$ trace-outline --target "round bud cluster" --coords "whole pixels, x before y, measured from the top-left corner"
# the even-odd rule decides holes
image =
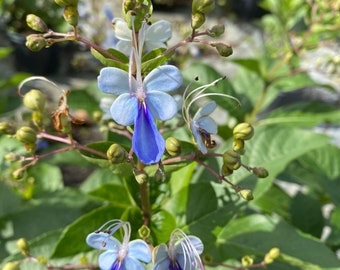
[[[31,151],[35,149],[35,145],[37,138],[37,134],[35,130],[30,127],[26,126],[23,126],[16,131],[15,138],[19,141],[25,144],[25,146],[26,150]]]
[[[76,27],[78,24],[79,17],[78,8],[78,0],[55,0],[55,3],[61,7],[65,8],[64,9],[63,17],[68,24],[74,27]]]
[[[45,106],[45,98],[44,94],[40,91],[35,89],[32,89],[24,95],[23,99],[23,103],[28,109],[32,110],[32,120],[34,124],[38,127],[42,127],[43,123],[44,110]]]
[[[150,231],[149,227],[145,226],[147,225],[142,225],[138,230],[139,237],[143,239],[148,239],[146,238],[150,237],[150,235],[151,231]]]
[[[208,36],[213,37],[218,37],[222,35],[225,31],[225,26],[223,25],[215,25],[210,29],[208,29]]]
[[[213,0],[193,0],[192,5],[192,18],[191,25],[193,29],[197,29],[203,25],[205,21],[205,15],[213,10],[215,5],[215,1]]]
[[[20,267],[19,262],[9,262],[7,263],[3,266],[2,270],[20,270]]]
[[[127,24],[130,29],[132,30],[132,20],[133,22],[135,31],[137,31],[141,28],[142,24],[145,20],[145,18],[149,17],[152,13],[153,8],[152,4],[150,0],[146,1],[124,0],[123,3],[123,17]]]
[[[0,133],[2,133],[12,135],[15,133],[15,129],[14,126],[7,122],[0,122]]]
[[[40,34],[31,34],[26,37],[26,42],[25,44],[27,48],[34,52],[37,52],[44,48],[47,44],[47,42],[44,37]]]
[[[142,184],[147,182],[148,176],[146,173],[147,172],[141,171],[134,171],[134,175],[136,180],[138,183],[138,184]]]
[[[29,246],[27,240],[25,238],[21,238],[17,240],[16,244],[18,248],[21,252],[23,254],[26,256],[29,256]]]
[[[251,256],[245,255],[247,256],[243,256],[241,260],[242,265],[244,268],[248,268],[249,266],[253,265],[254,261],[253,258],[249,257]]]
[[[112,144],[109,148],[106,153],[109,161],[113,164],[117,164],[128,161],[127,160],[128,154],[127,152],[121,145],[117,144]]]
[[[275,247],[271,249],[265,256],[264,261],[266,264],[270,264],[271,263],[280,256],[280,249]]]
[[[228,56],[232,55],[233,51],[232,47],[229,45],[225,43],[219,42],[213,42],[215,43],[211,43],[211,46],[216,48],[216,49],[219,54],[220,55],[224,57],[228,57]]]
[[[166,151],[168,155],[174,157],[174,156],[178,156],[181,152],[181,145],[180,141],[173,137],[168,137],[166,140],[165,145]]]
[[[253,193],[252,190],[248,189],[243,189],[239,191],[240,194],[242,198],[248,201],[250,201],[254,199]]]
[[[39,17],[34,14],[28,14],[26,17],[26,22],[27,24],[32,30],[43,33],[48,32],[48,28],[45,22]]]

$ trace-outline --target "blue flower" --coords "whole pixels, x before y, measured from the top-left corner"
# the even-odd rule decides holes
[[[210,96],[216,96],[225,97],[234,101],[239,106],[239,101],[235,98],[229,95],[221,93],[207,93],[203,94],[204,91],[210,87],[215,85],[221,80],[226,77],[223,77],[216,80],[209,84],[201,86],[189,92],[189,88],[188,86],[183,95],[184,104],[182,108],[182,113],[185,121],[189,127],[191,131],[198,148],[204,154],[208,153],[208,148],[212,148],[216,145],[215,141],[211,139],[211,134],[217,134],[217,124],[209,115],[215,110],[217,106],[214,101],[210,101],[206,103],[203,107],[199,108],[193,117],[191,117],[190,110],[192,105],[199,99]]]
[[[177,104],[174,98],[165,92],[176,90],[182,83],[182,77],[178,68],[171,65],[166,65],[158,67],[150,72],[143,81],[141,71],[141,64],[142,50],[144,42],[146,29],[148,26],[144,23],[139,31],[138,40],[138,44],[133,43],[133,50],[130,59],[130,68],[129,73],[120,69],[113,67],[103,68],[98,77],[98,84],[99,88],[102,92],[119,96],[113,103],[110,109],[112,118],[119,124],[126,126],[134,125],[134,131],[132,143],[132,148],[142,163],[146,164],[150,164],[158,162],[164,153],[165,143],[155,124],[154,119],[165,121],[170,119],[177,113]],[[137,71],[134,77],[132,72],[133,62]],[[134,31],[132,31],[133,36],[132,40],[136,40]]]
[[[107,250],[99,256],[99,266],[101,270],[145,270],[144,263],[151,263],[151,254],[150,249],[146,243],[140,239],[134,240],[129,242],[131,230],[129,223],[118,220],[111,220],[105,224],[97,231],[88,235],[86,239],[87,244],[92,247],[101,250]],[[123,228],[124,231],[124,235],[122,243],[112,236],[119,228]],[[112,224],[102,233],[101,229],[108,224]]]
[[[170,236],[169,245],[162,244],[158,246],[154,249],[153,256],[154,263],[153,270],[194,270],[198,269],[202,270],[204,267],[199,255],[203,252],[204,245],[199,238],[195,236],[187,235],[179,229],[175,229]]]

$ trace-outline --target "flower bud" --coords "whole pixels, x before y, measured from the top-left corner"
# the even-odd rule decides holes
[[[128,154],[127,152],[121,145],[117,144],[112,144],[109,148],[106,153],[109,161],[113,164],[117,164],[128,161],[127,160]]]
[[[233,172],[233,170],[229,168],[229,167],[224,164],[222,166],[221,172],[223,176],[228,176],[232,174]]]
[[[15,135],[16,139],[25,144],[31,144],[29,145],[35,144],[37,138],[37,134],[35,130],[34,131],[31,127],[25,126],[24,126],[17,130],[17,131]]]
[[[3,266],[2,270],[20,270],[20,267],[19,262],[9,262],[7,263]]]
[[[148,15],[152,14],[153,8],[151,0],[136,1],[134,0],[124,0],[123,3],[123,17],[124,19],[127,23],[129,28],[132,29],[132,22],[133,20],[135,32],[136,31],[138,31]]]
[[[211,46],[216,48],[217,52],[222,56],[224,57],[228,57],[228,56],[232,55],[233,51],[232,47],[231,46],[224,43],[218,42],[214,43],[212,43]]]
[[[136,181],[140,184],[142,184],[146,182],[147,182],[148,176],[144,171],[135,171],[134,173]]]
[[[248,123],[247,123],[244,122],[239,124],[234,127],[233,132],[234,139],[248,140],[252,138],[254,134],[254,128]]]
[[[240,154],[232,150],[227,150],[223,155],[223,165],[227,166],[228,168],[232,170],[237,170],[239,167],[240,169],[241,163]]]
[[[166,140],[165,145],[167,153],[171,156],[178,156],[181,152],[181,145],[180,141],[173,137],[168,137]]]
[[[244,150],[244,141],[239,139],[235,139],[233,142],[233,151],[237,152],[238,153],[243,154]]]
[[[36,126],[40,128],[42,128],[43,124],[43,120],[44,114],[42,112],[38,111],[33,111],[32,114],[32,120],[35,126]]]
[[[23,254],[27,256],[29,256],[29,246],[27,240],[25,238],[21,238],[17,240],[16,244],[18,248],[21,252]]]
[[[26,37],[26,47],[32,51],[37,52],[44,48],[47,44],[47,43],[44,37],[39,34],[31,34]]]
[[[138,233],[140,238],[145,239],[149,237],[151,232],[149,228],[150,227],[145,226],[147,225],[143,225],[138,229]]]
[[[195,13],[193,13],[191,17],[191,26],[193,29],[197,29],[203,25],[205,21],[205,15],[203,13],[197,12]]]
[[[48,31],[49,30],[45,22],[39,17],[34,14],[28,14],[26,17],[26,22],[29,27],[33,30],[38,32],[42,32],[43,33]]]
[[[242,198],[248,201],[250,201],[254,199],[254,197],[252,191],[249,189],[242,189],[241,191],[240,189],[240,194]]]
[[[79,17],[79,15],[78,11],[77,6],[69,5],[65,7],[63,15],[66,22],[70,25],[74,27],[77,26]]]
[[[7,134],[11,134],[11,135],[15,133],[15,128],[10,123],[6,122],[0,122],[0,132],[3,133]]]
[[[205,14],[210,12],[214,9],[215,5],[215,1],[213,0],[193,0],[192,5],[192,13],[196,13],[199,12]]]
[[[73,6],[77,6],[78,4],[78,0],[54,0],[56,4],[60,6],[60,7]]]
[[[248,268],[249,266],[253,265],[253,260],[250,256],[246,255],[247,256],[243,256],[241,260],[242,265],[244,268]]]
[[[7,153],[4,157],[4,160],[11,162],[14,162],[20,160],[20,157],[13,152],[9,152],[11,153]]]
[[[155,182],[162,183],[166,182],[166,176],[163,168],[159,167],[156,171],[154,177]]]
[[[275,247],[273,248],[267,253],[269,257],[273,259],[273,260],[278,258],[280,255],[280,249]]]
[[[34,111],[43,111],[45,106],[45,97],[40,90],[32,89],[24,95],[23,100],[23,104],[28,108]]]
[[[262,178],[266,178],[269,174],[267,170],[263,167],[254,167],[252,170],[252,171],[257,177]]]
[[[18,180],[23,178],[25,170],[24,171],[21,167],[20,169],[18,169],[13,172],[12,172],[11,176],[12,174],[13,179]]]
[[[210,29],[208,31],[208,36],[213,37],[217,37],[221,35],[225,32],[225,26],[223,25],[215,25]]]

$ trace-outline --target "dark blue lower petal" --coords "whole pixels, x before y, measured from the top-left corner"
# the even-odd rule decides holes
[[[110,270],[120,270],[121,269],[121,265],[122,265],[120,260],[117,259],[112,265]]]
[[[154,122],[154,120],[146,104],[144,103],[140,103],[138,109],[138,113],[135,124],[134,130],[134,134],[132,142],[133,144],[133,149],[139,159],[145,164],[150,164],[158,162],[161,158],[164,152],[165,148],[165,143],[163,138],[159,132]]]
[[[182,270],[181,266],[180,265],[177,261],[172,261],[169,266],[169,270]]]

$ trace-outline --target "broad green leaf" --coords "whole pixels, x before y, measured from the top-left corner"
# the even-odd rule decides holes
[[[340,245],[340,207],[336,207],[332,212],[331,214],[330,223],[331,232],[326,241],[327,244],[336,248]]]
[[[99,168],[96,170],[86,178],[84,182],[80,185],[80,190],[85,193],[88,193],[99,188],[104,184],[106,184],[121,183],[122,181],[119,176],[115,175],[108,169],[103,168]]]
[[[67,99],[69,107],[73,110],[79,109],[83,110],[85,109],[88,114],[91,115],[95,111],[96,111],[100,110],[99,106],[99,102],[95,97],[89,90],[81,89],[79,90],[71,91]],[[92,92],[94,92],[92,88]]]
[[[8,186],[2,181],[0,181],[0,195],[1,201],[4,203],[0,203],[0,218],[1,218],[16,211],[21,207],[22,201],[20,197]]]
[[[148,73],[159,66],[163,64],[170,58],[173,53],[169,53],[164,55],[160,55],[165,51],[165,48],[157,48],[144,55],[142,59],[142,73]]]
[[[94,57],[101,62],[104,66],[109,67],[115,67],[123,70],[128,71],[128,57],[118,51],[113,49],[109,49],[108,51],[111,55],[117,59],[117,60],[112,59],[114,58],[110,58],[98,51],[93,48],[91,48],[91,52]]]
[[[169,240],[171,232],[176,228],[176,222],[175,218],[172,214],[167,211],[163,209],[161,209],[153,214],[151,220],[151,235],[154,241],[152,244],[157,245],[161,243],[167,243]]]
[[[122,208],[110,205],[95,209],[88,213],[82,216],[66,227],[63,231],[52,253],[51,258],[60,258],[74,255],[78,253],[87,251],[91,249],[90,247],[86,245],[85,239],[89,233],[93,232],[106,222],[112,219],[116,219],[120,217],[124,210],[124,208]]]
[[[261,215],[253,214],[245,217],[233,220],[218,234],[216,249],[211,253],[216,261],[224,261],[229,258],[240,258],[246,254],[250,255],[254,254],[261,259],[271,248],[276,247],[280,249],[282,255],[276,260],[281,264],[280,268],[276,268],[277,263],[268,266],[268,269],[295,269],[294,266],[298,269],[336,269],[340,267],[340,263],[337,259],[334,253],[319,240],[310,236],[301,233],[279,218],[277,217],[266,217]]]

